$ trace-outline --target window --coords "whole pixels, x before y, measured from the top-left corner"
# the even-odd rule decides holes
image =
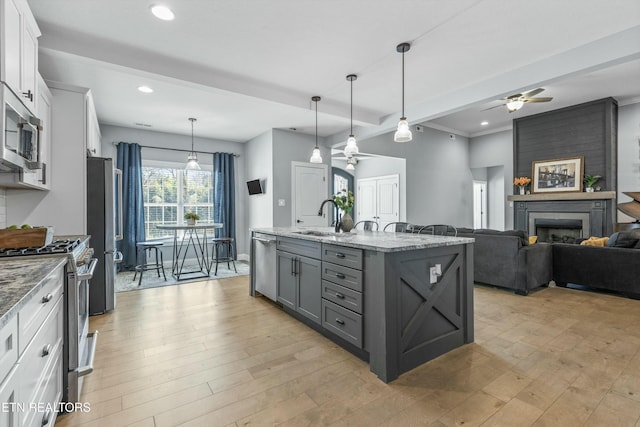
[[[145,218],[145,231],[147,239],[173,237],[172,231],[158,229],[154,226],[161,224],[185,224],[184,213],[189,212],[196,212],[202,222],[213,222],[213,197],[212,172],[208,170],[185,171],[184,169],[173,166],[158,166],[151,165],[142,167],[144,212]]]

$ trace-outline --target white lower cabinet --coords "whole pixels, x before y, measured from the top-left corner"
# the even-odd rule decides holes
[[[0,414],[0,426],[13,427],[21,426],[20,417],[22,414],[18,407],[18,402],[20,402],[19,395],[18,397],[20,383],[19,378],[18,366],[16,364],[14,367],[5,379],[0,386]]]
[[[33,291],[25,298],[29,298],[17,313],[0,328],[0,393],[0,427],[54,426],[62,396],[63,378],[63,353],[64,319],[62,283],[63,279],[63,263],[39,283],[38,290]]]

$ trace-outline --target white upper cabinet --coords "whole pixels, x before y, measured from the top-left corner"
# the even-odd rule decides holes
[[[35,105],[37,97],[38,38],[41,34],[36,22],[25,0],[0,0],[0,22],[2,26],[0,32],[1,36],[0,49],[0,78],[22,101],[31,112],[35,112]]]

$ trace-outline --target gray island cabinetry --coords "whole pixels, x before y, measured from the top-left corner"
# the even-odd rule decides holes
[[[277,301],[281,303],[286,307],[298,313],[319,325],[321,313],[321,263],[320,259],[321,249],[321,243],[297,239],[277,238]]]
[[[261,232],[277,236],[277,262],[274,267],[277,271],[277,300],[286,312],[308,325],[359,357],[369,362],[370,368],[381,380],[388,382],[421,364],[473,340],[473,239],[380,232],[335,233],[326,229],[269,228],[252,230],[253,234]],[[250,294],[255,295],[256,258],[252,248]]]

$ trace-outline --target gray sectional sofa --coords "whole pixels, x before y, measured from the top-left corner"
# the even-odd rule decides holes
[[[537,243],[530,246],[526,233],[522,231],[501,231],[485,229],[472,230],[468,229],[458,229],[458,236],[465,237],[471,237],[475,239],[474,250],[474,278],[475,282],[511,289],[520,295],[527,295],[532,290],[547,285],[552,279],[553,268],[552,251],[552,245],[547,243]]]
[[[630,232],[615,233],[610,238],[607,247],[584,246],[577,244],[568,244],[556,243],[552,244],[553,254],[553,279],[558,286],[565,286],[570,283],[601,289],[618,292],[630,298],[640,299],[640,228]]]

